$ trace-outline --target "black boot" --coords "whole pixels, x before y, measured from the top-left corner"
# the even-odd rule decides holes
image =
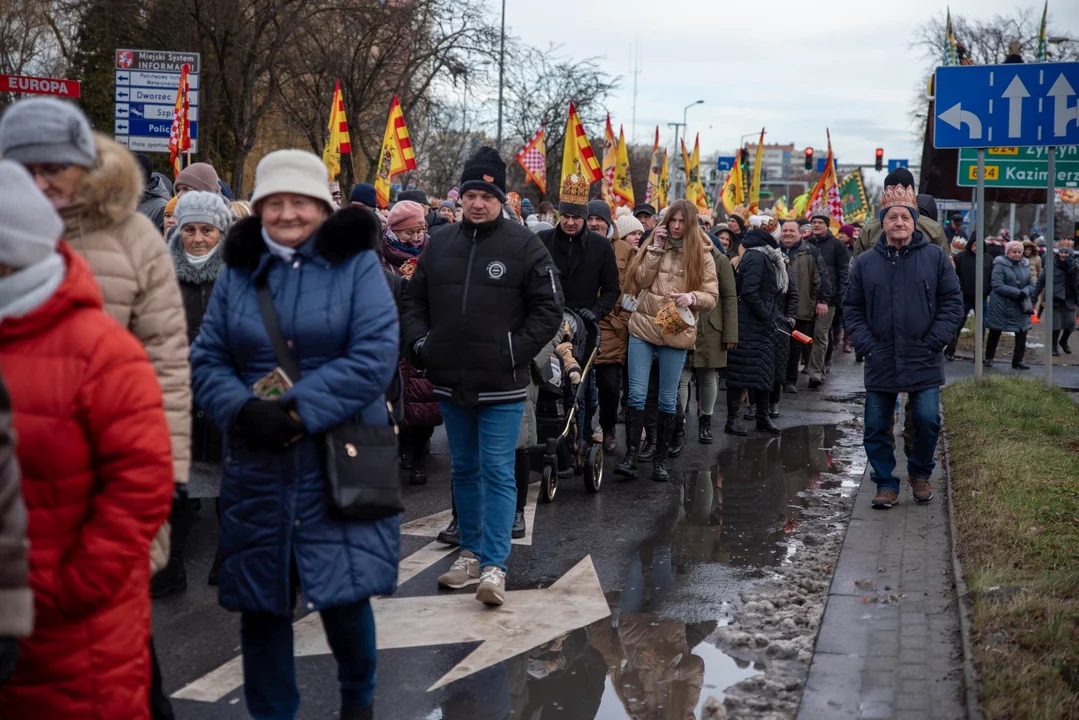
[[[1021,342],[1018,342],[1018,338],[1013,356],[1012,367],[1017,370],[1029,370],[1030,366],[1024,362],[1025,350],[1025,336]]]
[[[441,543],[448,545],[456,546],[460,546],[460,533],[458,525],[457,518],[453,517],[450,524],[437,536],[437,540]]]
[[[728,388],[727,397],[727,419],[724,431],[727,434],[738,436],[745,436],[749,433],[738,424],[738,419],[740,407],[740,390],[732,388]]]
[[[207,583],[210,586],[218,587],[219,581],[220,559],[220,550],[219,546],[215,553],[214,559],[210,570],[208,574]]]
[[[757,409],[756,426],[757,430],[763,431],[772,434],[781,434],[781,430],[772,420],[769,416],[769,397],[767,392],[761,392],[756,402]]]
[[[512,529],[511,537],[514,539],[520,539],[525,537],[527,530],[524,512],[520,511],[515,511],[514,519]]]
[[[178,556],[173,553],[166,566],[152,576],[151,581],[151,597],[157,599],[175,593],[182,592],[187,589],[187,578],[182,555]]]
[[[373,711],[373,705],[357,710],[342,710],[340,714],[340,720],[373,720],[374,716]]]
[[[1072,330],[1064,330],[1061,334],[1059,345],[1060,349],[1064,354],[1071,355],[1072,351],[1068,343],[1068,341],[1072,333]]]
[[[185,547],[193,516],[193,502],[188,499],[186,484],[177,484],[174,489],[172,508],[170,515],[170,555],[166,566],[151,577],[151,597],[158,598],[171,594],[185,591],[187,587],[187,577],[184,565]]]
[[[675,416],[671,414],[660,412],[657,421],[657,448],[655,457],[653,461],[653,472],[651,478],[654,482],[667,482],[669,478],[665,465],[668,457],[672,439],[675,429]]]
[[[672,419],[673,430],[668,448],[668,458],[675,458],[681,455],[684,451],[686,438],[685,429],[686,421],[683,413],[680,410]]]
[[[644,428],[645,437],[644,442],[640,447],[637,458],[640,462],[651,462],[654,457],[656,448],[656,428],[653,426]]]
[[[638,452],[640,448],[640,441],[643,419],[643,411],[628,406],[626,410],[626,421],[625,426],[627,451],[623,460],[615,469],[614,473],[617,477],[628,480],[635,480],[638,476]]]
[[[410,485],[417,486],[426,484],[427,480],[426,461],[427,457],[426,442],[415,440],[412,445],[410,477],[409,478]]]
[[[699,437],[698,439],[700,444],[709,445],[714,441],[711,429],[711,415],[699,415]]]

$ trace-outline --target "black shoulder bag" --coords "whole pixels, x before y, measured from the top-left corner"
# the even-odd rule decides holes
[[[390,414],[386,425],[364,425],[354,421],[347,421],[323,434],[324,468],[327,480],[328,505],[330,516],[344,520],[373,521],[402,513],[404,509],[398,470],[398,448],[397,429]],[[264,278],[256,282],[260,313],[280,366],[294,383],[300,380],[301,372],[281,332],[270,291]]]

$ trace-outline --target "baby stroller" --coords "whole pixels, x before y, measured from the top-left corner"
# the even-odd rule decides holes
[[[540,501],[546,503],[552,502],[557,492],[560,472],[565,476],[582,475],[586,491],[594,493],[600,491],[603,477],[603,447],[592,440],[592,428],[581,428],[593,414],[590,377],[599,349],[599,324],[587,322],[573,311],[566,310],[563,317],[572,329],[572,359],[580,368],[580,381],[572,382],[567,367],[573,363],[563,362],[562,385],[557,389],[545,384],[540,385],[536,407],[537,435],[541,440],[540,444],[530,448],[530,454],[542,457]]]

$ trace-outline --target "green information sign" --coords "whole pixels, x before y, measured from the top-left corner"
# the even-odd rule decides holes
[[[1048,183],[1048,149],[1044,147],[987,148],[985,162],[985,188],[1026,188],[1045,189]],[[1056,187],[1079,187],[1079,146],[1063,146],[1056,149]],[[977,149],[960,149],[957,184],[963,187],[975,187],[977,183]]]

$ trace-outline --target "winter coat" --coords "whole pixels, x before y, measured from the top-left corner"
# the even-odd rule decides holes
[[[727,380],[729,387],[748,390],[771,390],[774,384],[775,350],[778,319],[781,315],[780,292],[771,260],[760,252],[750,250],[755,247],[777,246],[773,237],[760,229],[750,229],[743,238],[743,245],[746,249],[737,269],[739,345],[728,353]]]
[[[403,414],[404,425],[408,427],[436,427],[442,424],[442,418],[432,384],[423,371],[417,369],[409,360],[406,352],[401,352],[398,361],[398,368],[402,390]],[[419,256],[408,253],[393,246],[385,235],[379,247],[383,269],[403,279],[401,265]],[[395,296],[398,312],[402,311],[403,291],[400,299]],[[402,280],[403,286],[407,288],[407,280]]]
[[[173,194],[171,184],[165,176],[159,173],[152,173],[149,183],[144,188],[137,207],[137,212],[147,217],[156,227],[159,234],[163,232],[164,215],[165,209]]]
[[[173,261],[183,303],[189,347],[196,339],[211,298],[215,282],[224,267],[223,248],[219,245],[210,259],[200,266],[193,265],[186,257],[180,235],[176,235],[169,245],[169,251]],[[191,415],[191,461],[219,465],[223,458],[222,434],[208,414],[193,404]]]
[[[729,260],[721,251],[713,249],[711,253],[716,267],[719,300],[714,308],[707,313],[702,313],[697,326],[697,337],[695,346],[689,362],[693,368],[725,368],[727,364],[727,344],[738,344],[738,315],[737,286],[733,269]]]
[[[963,297],[972,304],[976,294],[976,288],[977,270],[976,265],[977,257],[973,245],[968,244],[966,248],[953,256],[954,265]],[[987,255],[984,262],[983,273],[983,298],[988,298],[992,290],[992,276],[993,258]]]
[[[33,627],[33,596],[28,585],[27,513],[21,492],[21,476],[17,458],[11,411],[11,400],[5,383],[0,378],[0,637],[24,637],[29,635]]]
[[[844,243],[833,236],[829,233],[824,238],[809,237],[808,242],[820,251],[823,266],[827,279],[826,287],[829,292],[820,292],[818,302],[827,304],[832,307],[836,307],[841,304],[846,292],[851,258],[851,252]]]
[[[30,585],[34,595],[35,631],[20,643],[20,660],[14,675],[0,690],[0,716],[14,718],[149,718],[150,542],[169,513],[173,491],[169,433],[156,374],[141,344],[102,310],[101,296],[87,262],[62,242],[59,249],[67,266],[66,277],[50,299],[29,314],[0,322],[0,366],[10,388],[24,498],[29,515]]]
[[[321,434],[353,419],[368,425],[388,424],[385,394],[396,369],[399,339],[398,315],[376,254],[381,232],[371,212],[351,207],[331,216],[311,238],[298,247],[291,264],[267,252],[259,217],[245,218],[232,227],[224,245],[226,269],[220,276],[192,353],[195,399],[226,433],[226,451],[221,486],[219,603],[227,609],[290,616],[293,601],[290,565],[294,563],[308,611],[320,610],[394,592],[399,554],[399,517],[370,521],[342,521],[328,515]],[[251,387],[279,365],[259,311],[255,277],[264,277],[271,293],[282,334],[289,339],[303,377],[282,398],[293,403],[308,433],[281,454],[251,450],[235,428],[241,408],[254,397]]]
[[[557,271],[544,245],[531,231],[500,216],[491,222],[478,225],[468,222],[442,226],[430,240],[408,284],[403,303],[404,338],[408,349],[414,351],[418,340],[425,339],[418,353],[438,396],[463,405],[492,405],[525,401],[529,378],[528,363],[555,334],[562,321],[563,299]]]
[[[1062,261],[1058,256],[1053,264],[1054,278],[1053,296],[1054,300],[1054,312],[1059,309],[1066,309],[1074,311],[1079,309],[1079,258],[1072,254],[1066,261]],[[1043,271],[1039,277],[1034,292],[1034,297],[1040,296],[1045,288],[1047,277],[1047,271]]]
[[[1032,301],[1035,296],[1035,283],[1026,257],[1014,262],[1005,256],[994,258],[992,274],[992,292],[989,299],[985,323],[987,328],[1004,332],[1013,332],[1028,331],[1032,328],[1031,316],[1022,309],[1024,298]]]
[[[802,239],[798,245],[791,248],[781,248],[789,261],[788,274],[796,278],[798,303],[794,317],[799,321],[815,321],[818,298],[826,296],[828,292],[822,292],[822,282],[827,281],[827,275],[823,268],[823,262],[819,253],[814,246]]]
[[[692,350],[696,346],[697,327],[690,327],[675,335],[664,335],[654,321],[661,308],[671,301],[671,295],[686,292],[684,265],[684,248],[671,245],[669,241],[663,251],[652,245],[638,251],[646,254],[636,268],[636,285],[639,289],[637,296],[638,304],[630,319],[629,334],[655,346],[664,346],[687,350]],[[701,268],[701,286],[693,292],[696,299],[693,309],[696,325],[700,324],[702,316],[712,311],[718,302],[719,294],[715,262],[712,255],[712,248],[705,246],[703,250],[703,262]]]
[[[939,223],[920,213],[916,222],[916,230],[922,233],[931,243],[936,245],[950,255],[950,239],[946,234],[944,229]],[[854,258],[872,248],[879,238],[882,232],[882,226],[879,216],[873,216],[864,226],[858,238],[853,241],[853,252]]]
[[[1043,257],[1038,253],[1039,248],[1033,241],[1027,240],[1022,242],[1024,249],[1024,257],[1028,260],[1032,278],[1037,279],[1041,276],[1043,268]],[[1027,257],[1025,254],[1027,248],[1033,249],[1033,253]]]
[[[920,232],[915,231],[909,244],[900,249],[888,245],[883,235],[871,251],[860,255],[852,267],[850,285],[843,308],[846,328],[858,353],[865,356],[865,388],[870,391],[893,392],[912,392],[943,385],[945,380],[943,350],[956,335],[964,319],[962,297],[957,278],[946,253],[928,242]]]
[[[538,236],[546,247],[555,266],[561,274],[561,282],[566,308],[571,310],[590,309],[600,320],[610,313],[619,299],[623,271],[619,268],[615,251],[609,239],[584,227],[576,236],[569,237],[558,224],[554,229],[540,232]]]
[[[628,341],[629,335],[628,326],[631,314],[621,306],[621,302],[617,300],[612,310],[600,322],[600,351],[595,364],[625,364],[628,350]],[[637,250],[621,239],[613,239],[611,243],[617,267],[619,288],[625,288],[625,273]]]
[[[776,325],[778,329],[773,336],[775,346],[774,379],[775,384],[781,385],[786,381],[787,367],[790,350],[790,335],[793,325],[789,320],[797,320],[798,309],[801,301],[797,275],[791,271],[791,265],[788,259],[788,290],[779,294],[777,305],[777,318]]]
[[[104,299],[105,310],[141,342],[149,355],[163,392],[165,410],[171,432],[174,469],[172,483],[187,483],[189,467],[191,418],[191,395],[187,336],[183,304],[168,248],[151,222],[135,211],[141,192],[141,173],[133,156],[122,146],[107,137],[94,133],[99,158],[80,183],[75,203],[59,211],[65,224],[65,241],[87,260]],[[170,556],[168,527],[163,527],[150,550],[154,570],[164,566]]]

